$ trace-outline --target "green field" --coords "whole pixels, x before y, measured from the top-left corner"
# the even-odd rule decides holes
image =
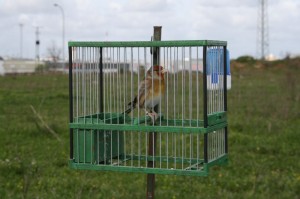
[[[222,167],[211,168],[209,177],[197,177],[162,175],[156,175],[156,198],[160,199],[173,198],[181,199],[202,198],[256,198],[300,199],[300,193],[300,77],[300,59],[295,59],[263,64],[259,63],[233,63],[232,78],[232,88],[228,93],[229,137],[229,165]],[[68,88],[68,75],[52,74],[35,74],[0,77],[0,198],[116,198],[146,198],[146,175],[128,173],[72,170],[68,167],[69,143],[68,117],[69,113]]]

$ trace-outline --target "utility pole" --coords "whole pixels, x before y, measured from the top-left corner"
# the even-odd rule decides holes
[[[36,37],[36,43],[35,41],[36,49],[36,60],[38,64],[40,60],[39,49],[40,42],[39,37],[39,33],[40,35],[39,28],[41,27],[37,26],[36,27],[36,33],[35,31]]]
[[[269,39],[268,20],[268,12],[267,14],[268,6],[268,1],[266,0],[259,0],[258,16],[257,31],[257,57],[260,59],[264,60],[269,53]]]
[[[22,59],[23,44],[23,24],[21,23],[19,24],[20,28],[20,59]]]
[[[54,6],[60,9],[60,10],[62,14],[62,59],[63,63],[65,59],[65,52],[64,48],[65,38],[65,18],[64,11],[63,7],[56,3],[55,2]]]

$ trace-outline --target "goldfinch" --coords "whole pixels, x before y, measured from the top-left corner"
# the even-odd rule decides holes
[[[151,117],[154,122],[158,117],[158,114],[154,111],[154,107],[160,103],[165,91],[165,86],[164,73],[167,71],[161,66],[153,66],[147,71],[145,79],[139,83],[138,93],[137,96],[135,96],[134,100],[128,103],[127,108],[124,112],[124,113],[129,114],[138,104],[138,107],[145,110],[146,114],[147,115]]]

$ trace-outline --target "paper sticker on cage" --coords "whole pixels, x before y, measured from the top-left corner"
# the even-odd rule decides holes
[[[227,60],[224,62],[224,56],[223,49],[215,48],[213,48],[208,50],[207,55],[207,75],[208,89],[211,90],[221,89],[223,88],[224,80],[224,63],[226,63],[226,82],[227,90],[231,90],[231,83],[230,62],[230,55],[228,50],[227,49],[225,59]]]

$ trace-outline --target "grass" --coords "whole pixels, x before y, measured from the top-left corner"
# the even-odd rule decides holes
[[[299,60],[287,60],[265,65],[260,63],[259,67],[252,65],[233,63],[232,80],[232,90],[228,91],[229,124],[229,164],[224,167],[214,167],[208,177],[196,177],[161,175],[156,175],[156,198],[273,198],[300,198],[300,135],[299,131],[300,123],[300,81],[298,77],[300,70]],[[50,74],[38,74],[0,77],[0,198],[144,198],[146,194],[146,174],[139,174],[72,170],[68,166],[69,143],[68,124],[68,80],[66,75]],[[56,132],[62,141],[58,141],[40,121],[29,106],[33,106],[48,126]]]

